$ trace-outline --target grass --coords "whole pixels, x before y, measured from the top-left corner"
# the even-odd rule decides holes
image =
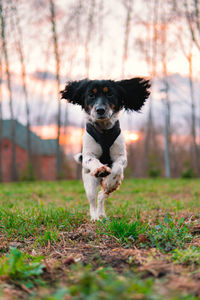
[[[189,247],[186,249],[175,249],[173,252],[172,256],[172,260],[176,263],[180,264],[191,265],[195,264],[196,265],[200,265],[200,247],[196,247],[192,246],[193,247]]]
[[[17,249],[11,246],[10,251],[7,255],[2,256],[0,262],[0,278],[7,278],[8,280],[12,280],[13,282],[18,283],[20,282],[24,284],[28,287],[32,288],[36,282],[36,284],[42,283],[40,276],[43,272],[44,265],[41,262],[41,257],[33,257],[29,255],[24,254]],[[27,258],[29,258],[29,262],[27,262]]]
[[[143,246],[151,247],[155,247],[160,250],[165,252],[169,252],[177,247],[184,247],[185,243],[190,242],[193,237],[189,230],[189,226],[186,224],[184,224],[184,218],[177,219],[177,217],[173,218],[169,213],[166,214],[163,221],[158,220],[153,226],[149,226],[148,221],[141,221],[141,215],[137,211],[135,220],[127,218],[126,217],[122,219],[120,218],[106,219],[99,223],[98,231],[99,233],[114,237],[124,245],[132,247],[134,243],[138,244],[138,240],[144,240]]]
[[[40,182],[24,182],[8,184],[0,184],[0,200],[1,204],[0,221],[0,299],[6,298],[9,289],[10,298],[39,299],[129,299],[200,299],[199,276],[200,254],[200,192],[198,179],[187,180],[183,179],[166,180],[162,179],[135,179],[124,181],[120,189],[107,200],[105,205],[108,218],[102,220],[95,223],[90,222],[89,214],[89,207],[82,183],[78,181]]]
[[[41,226],[48,229],[53,231],[61,229],[65,229],[70,230],[70,228],[76,226],[80,225],[83,220],[83,215],[78,212],[70,213],[70,211],[65,208],[57,206],[53,204],[49,204],[46,208],[42,205],[36,203],[35,206],[31,203],[30,208],[19,208],[18,204],[14,205],[11,207],[4,205],[3,206],[0,212],[1,228],[2,232],[7,234],[8,237],[19,235],[22,239],[31,236],[39,235],[41,232]]]
[[[159,219],[156,225],[151,227],[148,234],[150,241],[151,246],[167,252],[179,247],[179,248],[184,247],[184,245],[192,240],[192,235],[189,231],[189,226],[186,224],[184,224],[184,218],[177,219],[177,217],[173,218],[168,212],[163,220],[163,224]]]
[[[79,265],[72,268],[70,276],[70,282],[68,287],[65,293],[77,299],[99,300],[104,299],[136,299],[142,295],[147,299],[153,299],[152,295],[153,293],[153,279],[142,280],[132,273],[127,273],[118,275],[110,268],[101,268],[94,271],[92,269],[92,265],[87,265],[86,267]],[[162,299],[156,296],[154,299]]]
[[[99,222],[99,232],[103,234],[104,233],[109,236],[113,236],[114,237],[123,244],[127,244],[128,245],[133,243],[137,240],[138,240],[139,235],[146,233],[148,229],[148,225],[141,222],[139,213],[138,212],[135,219],[130,221],[129,219],[125,218],[121,219],[121,218],[106,219],[102,221],[104,222]]]

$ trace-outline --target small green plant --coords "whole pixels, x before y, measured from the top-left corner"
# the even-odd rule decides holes
[[[100,268],[94,271],[91,265],[83,266],[82,264],[78,264],[73,266],[69,274],[69,280],[68,284],[66,288],[60,288],[52,295],[44,295],[42,299],[45,300],[64,300],[67,295],[69,299],[94,300],[127,300],[131,299],[160,300],[163,298],[155,292],[153,286],[155,280],[148,278],[150,279],[143,280],[141,279],[133,273],[127,273],[119,274],[115,272],[112,268]]]
[[[2,232],[8,236],[16,237],[17,235],[23,238],[27,237],[32,236],[36,237],[37,235],[41,235],[40,226],[42,226],[44,230],[48,231],[52,231],[51,237],[55,240],[56,236],[55,230],[68,230],[72,227],[80,226],[80,222],[83,222],[83,214],[79,213],[73,213],[69,212],[66,208],[61,207],[57,207],[54,205],[49,205],[47,208],[42,205],[36,205],[32,208],[19,209],[19,207],[13,206],[12,211],[9,206],[4,206],[0,211],[0,228],[2,228]],[[48,241],[47,233],[44,238]]]
[[[71,277],[71,281],[68,288],[69,293],[72,297],[72,299],[93,299],[97,300],[106,299],[111,300],[120,299],[152,299],[153,287],[153,279],[142,280],[133,273],[126,273],[119,275],[111,268],[100,268],[92,272],[92,266],[88,265],[84,266],[78,264],[72,268]],[[156,294],[153,299],[161,299]]]
[[[176,248],[176,247],[180,247],[184,246],[185,243],[190,241],[192,239],[192,235],[189,233],[189,229],[187,225],[184,224],[184,219],[182,218],[178,220],[172,218],[171,214],[166,214],[165,218],[164,219],[164,224],[159,221],[157,225],[151,228],[148,232],[148,237],[150,241],[151,246],[159,248],[161,250],[167,251],[167,252],[172,250]]]
[[[113,236],[120,240],[123,243],[129,244],[136,241],[137,240],[139,235],[145,233],[147,229],[147,224],[144,224],[140,219],[140,215],[138,214],[135,220],[131,221],[131,222],[126,219],[115,218],[104,223],[104,233],[110,236]]]
[[[149,177],[154,178],[160,177],[161,173],[161,172],[160,168],[156,168],[155,165],[153,168],[153,166],[149,168],[148,173]]]
[[[189,179],[194,178],[197,176],[193,168],[194,167],[192,167],[190,162],[186,162],[184,165],[184,166],[183,170],[181,174],[181,178]]]
[[[200,265],[200,248],[198,247],[190,247],[187,249],[182,249],[184,250],[176,249],[174,250],[172,255],[172,259],[175,263],[182,264],[191,265],[193,264]]]
[[[41,257],[33,257],[29,255],[24,254],[17,249],[13,247],[10,248],[10,253],[5,256],[1,257],[0,264],[0,276],[5,275],[6,275],[12,280],[16,282],[20,281],[25,284],[30,288],[32,288],[35,284],[42,283],[40,276],[43,272],[44,265],[41,262]],[[29,257],[29,262],[27,261],[28,259]]]
[[[149,177],[155,178],[160,177],[161,173],[161,170],[159,166],[159,162],[157,156],[155,154],[151,154],[150,156],[150,160],[148,172]]]
[[[40,234],[40,236],[36,239],[35,244],[37,245],[38,243],[43,246],[45,246],[49,242],[54,243],[58,241],[59,239],[59,234],[57,230],[56,231],[56,227],[53,231],[52,227],[51,229],[48,229],[43,232],[45,233]]]
[[[66,288],[59,288],[56,292],[51,295],[45,295],[41,298],[39,299],[46,300],[63,300],[67,299],[66,296],[67,295],[69,295],[68,289]],[[35,300],[38,299],[37,297]]]
[[[29,162],[26,167],[21,173],[20,176],[20,180],[23,181],[35,181],[36,179],[34,170],[33,165],[33,164]]]

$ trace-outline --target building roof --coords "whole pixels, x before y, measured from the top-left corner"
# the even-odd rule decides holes
[[[30,132],[31,146],[31,150],[33,154],[42,155],[55,155],[56,153],[56,139],[45,139],[47,140],[42,139],[37,135],[31,131]],[[16,139],[16,144],[22,148],[26,150],[27,148],[27,139],[26,141],[27,135],[27,130],[26,126],[23,125],[17,121],[15,121]],[[2,125],[2,138],[6,138],[10,140],[11,140],[11,120],[9,119],[7,120],[3,120]]]

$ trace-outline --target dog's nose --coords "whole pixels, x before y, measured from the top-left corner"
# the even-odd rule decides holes
[[[97,108],[96,111],[99,115],[104,115],[105,111],[105,109],[103,108]]]

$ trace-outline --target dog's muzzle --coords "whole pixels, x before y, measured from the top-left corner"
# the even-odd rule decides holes
[[[98,103],[92,107],[90,114],[94,121],[102,121],[110,119],[113,113],[113,112],[109,105],[102,103]]]
[[[100,106],[96,107],[96,113],[97,117],[102,118],[106,117],[105,114],[106,114],[106,110],[105,106]]]

